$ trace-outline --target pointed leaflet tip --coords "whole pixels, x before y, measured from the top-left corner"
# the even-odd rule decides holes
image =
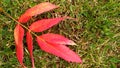
[[[31,34],[29,33],[31,32],[27,32],[26,37],[27,45],[29,53],[30,53],[30,57],[32,62],[32,68],[35,68],[34,63],[33,50],[33,39]]]
[[[39,37],[42,38],[46,40],[47,42],[51,42],[57,44],[70,45],[76,45],[73,41],[68,39],[63,36],[58,34],[49,33],[45,34],[44,34]]]
[[[29,28],[31,29],[29,30],[32,30],[34,32],[41,32],[48,29],[57,24],[61,22],[60,21],[64,20],[64,18],[62,17],[58,17],[60,18],[55,18],[45,19],[39,20],[35,22],[32,24],[31,25]]]
[[[41,14],[48,11],[52,10],[56,8],[57,8],[59,7],[55,5],[48,2],[43,2],[45,3],[41,3],[29,9],[23,14],[21,16],[18,21],[22,23],[26,23],[31,17],[36,15]]]
[[[83,63],[82,62],[82,61],[80,57],[74,52],[64,45],[55,44],[51,42],[52,43],[45,42],[47,41],[39,37],[36,38],[38,39],[36,39],[40,48],[44,51],[57,56],[60,57],[65,60],[69,62]]]
[[[69,40],[68,43],[68,45],[78,45],[76,43],[71,40]]]
[[[23,58],[24,54],[23,49],[23,41],[24,33],[24,29],[18,24],[17,24],[14,30],[14,35],[16,46],[16,55],[18,60],[21,65],[25,67],[23,63]]]

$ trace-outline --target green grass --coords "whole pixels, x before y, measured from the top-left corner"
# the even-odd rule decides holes
[[[55,4],[60,6],[61,7],[53,11],[39,15],[36,19],[34,16],[33,20],[44,18],[49,17],[47,18],[54,17],[57,15],[66,16],[64,15],[79,19],[77,20],[79,21],[67,20],[66,20],[55,26],[47,31],[42,33],[44,33],[48,32],[57,33],[63,35],[71,39],[77,43],[79,45],[73,46],[67,46],[69,47],[81,56],[82,60],[83,60],[83,64],[71,63],[69,63],[57,57],[47,53],[39,49],[38,45],[37,45],[35,40],[34,42],[34,52],[35,64],[36,68],[115,68],[120,67],[120,1],[118,0],[0,0],[0,7],[4,9],[7,13],[11,15],[13,18],[18,19],[21,14],[27,9],[42,2],[44,2],[48,1]],[[1,12],[0,15],[0,68],[20,68],[20,64],[18,62],[16,58],[15,51],[15,44],[13,35],[13,31],[17,23],[5,15]],[[31,62],[29,58],[29,55],[26,50],[26,43],[24,40],[25,53],[24,62],[28,68],[32,67],[31,66]]]

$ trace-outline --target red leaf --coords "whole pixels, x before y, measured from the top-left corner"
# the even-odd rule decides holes
[[[55,5],[48,2],[43,2],[45,3],[41,3],[29,9],[23,14],[21,16],[18,21],[22,23],[24,23],[28,21],[31,17],[37,15],[37,14],[41,14],[48,11],[52,10],[56,8],[57,8],[59,7]]]
[[[23,51],[23,41],[24,33],[24,29],[18,24],[17,24],[14,30],[14,35],[16,46],[16,55],[18,60],[22,66],[24,66],[23,61],[24,52]]]
[[[35,32],[41,32],[48,29],[53,26],[57,24],[62,20],[65,19],[61,17],[59,18],[55,18],[47,19],[43,19],[35,22],[30,26],[30,30],[34,31]]]
[[[33,43],[32,39],[33,41],[32,35],[28,32],[27,31],[26,38],[28,50],[29,51],[32,63],[32,68],[35,68],[34,63],[33,50]]]
[[[44,34],[41,36],[39,37],[44,39],[48,42],[51,42],[57,44],[72,45],[76,45],[73,41],[68,39],[63,36],[59,35],[60,34],[46,33],[48,34]]]
[[[37,41],[41,49],[44,51],[57,56],[60,57],[69,62],[71,61],[72,62],[82,63],[82,61],[78,55],[74,52],[64,45],[60,45],[52,43],[53,42],[49,43],[47,42],[43,39],[39,37],[37,37]]]

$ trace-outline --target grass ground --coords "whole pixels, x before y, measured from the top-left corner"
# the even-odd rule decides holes
[[[40,50],[35,41],[34,42],[34,50],[35,64],[36,68],[116,68],[120,68],[120,0],[0,0],[0,7],[1,7],[9,14],[13,17],[13,18],[18,19],[21,14],[27,9],[39,3],[43,2],[48,1],[55,4],[60,6],[60,8],[50,12],[42,14],[37,17],[38,18],[55,17],[56,15],[67,16],[73,17],[78,19],[78,21],[68,20],[66,20],[62,22],[56,26],[52,28],[45,32],[49,32],[61,34],[71,39],[77,43],[79,45],[73,46],[68,46],[74,51],[80,55],[83,60],[83,64],[71,63],[69,63],[59,58]],[[1,12],[0,15],[0,68],[20,68],[20,66],[16,58],[15,53],[15,44],[13,35],[13,31],[16,23],[11,19],[5,15]],[[29,55],[26,50],[26,42],[24,42],[25,46],[25,55],[24,62],[29,68],[31,67],[31,63],[29,57]],[[36,17],[32,19],[36,20]]]

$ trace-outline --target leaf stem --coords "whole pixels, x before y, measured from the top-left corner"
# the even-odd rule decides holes
[[[16,22],[26,29],[35,36],[38,37],[38,35],[33,32],[28,28],[24,25],[19,22],[7,13],[1,8],[1,9],[3,13],[14,21]]]

